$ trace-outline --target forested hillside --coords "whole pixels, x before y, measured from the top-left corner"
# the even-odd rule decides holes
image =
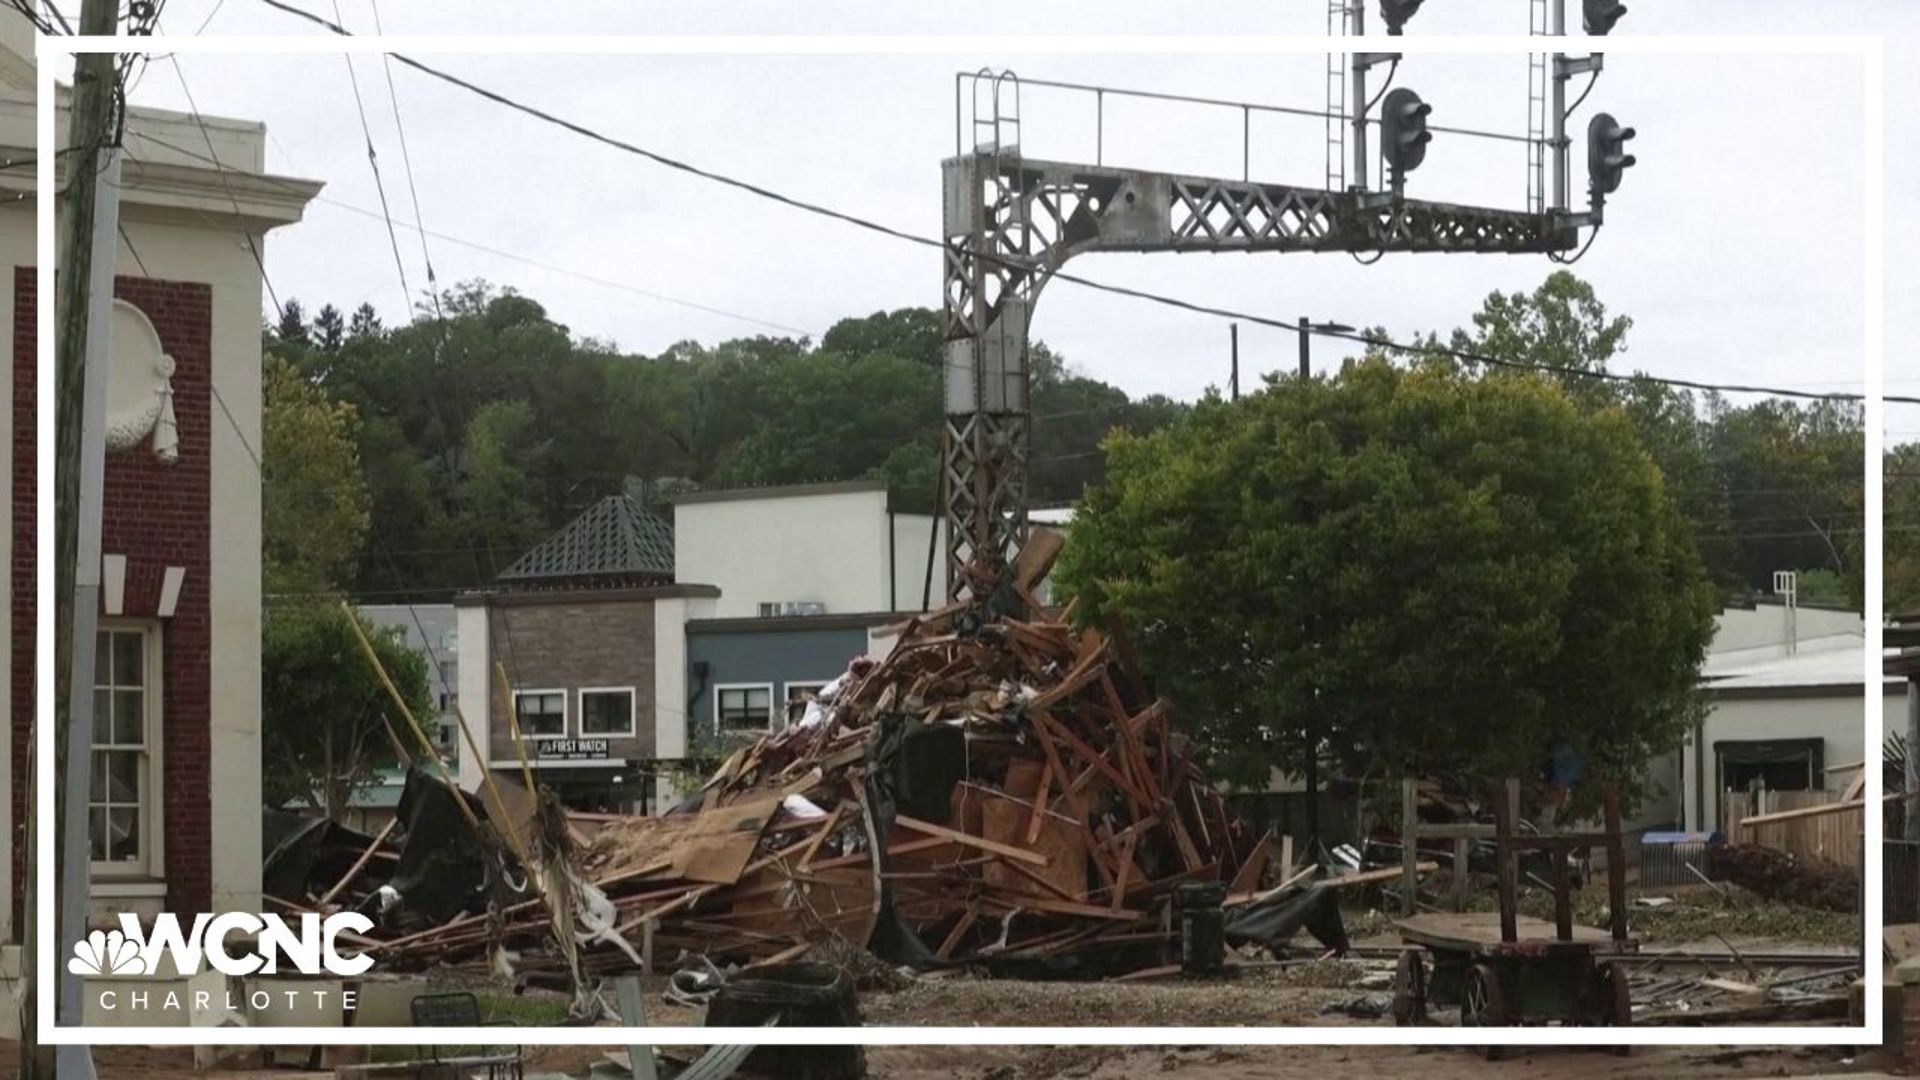
[[[406,326],[386,327],[369,307],[347,316],[329,304],[310,316],[297,300],[267,333],[270,349],[300,377],[270,386],[268,410],[347,408],[310,421],[340,431],[359,461],[360,487],[335,498],[349,515],[364,506],[364,540],[344,571],[288,576],[286,581],[324,581],[365,599],[428,598],[487,582],[527,548],[593,501],[638,480],[658,499],[677,489],[886,477],[903,505],[932,506],[941,418],[940,313],[916,308],[842,319],[818,340],[760,337],[675,345],[656,356],[630,354],[556,324],[535,299],[478,282],[457,286]],[[1755,398],[1738,403],[1652,383],[1560,375],[1563,390],[1586,408],[1625,410],[1686,516],[1710,577],[1725,595],[1766,590],[1774,570],[1800,570],[1803,599],[1858,603],[1860,593],[1863,435],[1857,403]],[[1115,426],[1142,433],[1179,421],[1190,407],[1157,395],[1138,399],[1099,379],[1100,357],[1059,357],[1041,342],[1033,348],[1033,499],[1038,504],[1071,502],[1105,469],[1100,440]],[[1621,371],[1631,320],[1606,310],[1586,282],[1560,271],[1531,293],[1492,294],[1467,326],[1426,342],[1499,359],[1588,371]],[[308,535],[341,535],[312,518],[311,497],[279,510],[269,490],[267,516],[300,523],[280,532],[294,548]],[[279,459],[269,444],[268,475],[291,487],[306,462]],[[1462,362],[1463,370],[1480,377],[1539,377],[1494,365]],[[281,455],[316,455],[315,443],[287,440]],[[337,453],[317,487],[342,484]]]

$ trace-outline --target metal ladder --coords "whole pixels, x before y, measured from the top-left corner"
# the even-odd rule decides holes
[[[1529,52],[1528,57],[1527,177],[1527,205],[1530,212],[1538,214],[1544,211],[1546,203],[1546,174],[1549,96],[1550,54]],[[1547,36],[1551,30],[1546,0],[1529,0],[1529,36]]]
[[[1331,191],[1345,190],[1346,166],[1346,113],[1348,78],[1348,58],[1346,53],[1327,53],[1326,69],[1325,150],[1325,188]],[[1349,0],[1328,0],[1327,21],[1327,37],[1346,36],[1350,33]],[[1545,0],[1531,0],[1538,4]]]

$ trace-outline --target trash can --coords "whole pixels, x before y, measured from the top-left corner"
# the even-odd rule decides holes
[[[764,966],[729,979],[713,997],[706,1012],[705,1027],[758,1027],[775,1018],[781,1027],[861,1026],[853,981],[842,969],[825,964],[802,962]],[[860,1080],[866,1075],[864,1046],[764,1046],[748,1057],[743,1073],[801,1080]]]
[[[1192,975],[1218,974],[1223,968],[1225,956],[1224,917],[1223,906],[1226,896],[1226,884],[1217,881],[1184,883],[1175,889],[1176,912],[1180,926],[1180,962],[1183,972]]]

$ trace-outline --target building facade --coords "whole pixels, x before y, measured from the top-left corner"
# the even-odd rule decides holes
[[[891,613],[695,619],[686,624],[688,672],[688,757],[709,762],[734,746],[796,721],[817,691],[845,672],[855,658],[882,656],[892,643],[882,632],[902,617]]]
[[[722,618],[919,611],[944,604],[947,588],[943,529],[930,514],[902,511],[883,480],[857,481],[682,493],[674,499],[674,579],[714,584],[722,590],[715,614]]]
[[[362,605],[357,609],[361,617],[374,627],[399,634],[408,647],[421,655],[427,664],[429,688],[435,707],[434,740],[442,759],[451,766],[458,762],[462,749],[458,726],[459,699],[458,694],[458,632],[454,605],[443,604],[417,604]]]
[[[319,184],[263,174],[265,131],[261,124],[130,107],[120,207],[123,233],[112,323],[100,627],[92,814],[94,914],[260,910],[260,748],[261,506],[259,473],[250,448],[260,444],[262,275],[247,244],[263,251],[267,232],[298,221]],[[0,936],[18,942],[25,903],[26,775],[34,713],[35,567],[36,403],[49,388],[37,384],[35,172],[17,167],[0,171],[0,256],[7,270],[0,308],[12,342],[13,378],[0,382],[0,421],[10,426],[0,442],[13,474],[13,511],[2,520],[12,558],[0,597],[13,630],[1,670],[12,709],[11,738],[0,741],[0,773],[8,787],[0,806],[1,873]],[[31,27],[15,12],[0,14],[0,158],[18,164],[35,158]],[[169,147],[207,147],[221,167]]]
[[[461,755],[458,774],[462,786],[476,791],[488,769],[519,779],[524,767],[576,809],[648,813],[672,795],[677,779],[659,765],[686,757],[686,632],[688,618],[710,616],[718,589],[673,582],[674,538],[671,526],[631,495],[619,494],[602,499],[513,564],[489,587],[455,598],[455,632],[463,660],[457,671],[457,714],[483,755]]]

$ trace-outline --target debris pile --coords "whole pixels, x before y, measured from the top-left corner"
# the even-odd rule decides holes
[[[734,752],[683,805],[658,818],[572,815],[573,955],[540,899],[501,906],[499,889],[479,889],[462,913],[379,946],[385,963],[445,963],[474,958],[490,946],[519,951],[516,966],[591,971],[686,953],[746,965],[790,962],[826,945],[865,949],[888,963],[930,969],[967,964],[1011,975],[1097,976],[1147,972],[1179,959],[1178,888],[1194,882],[1225,886],[1225,942],[1279,950],[1303,927],[1332,950],[1347,945],[1334,897],[1325,887],[1304,885],[1314,868],[1283,874],[1271,858],[1271,837],[1252,835],[1227,807],[1117,641],[1093,630],[1077,631],[1030,595],[1058,550],[1058,538],[1043,532],[1020,556],[1000,590],[980,606],[957,605],[908,622],[884,662],[857,661],[798,722]]]
[[[1769,847],[1748,844],[1715,846],[1710,852],[1713,876],[1740,886],[1768,899],[1829,911],[1851,912],[1857,909],[1860,884],[1858,872],[1852,868],[1812,859],[1804,859]]]

